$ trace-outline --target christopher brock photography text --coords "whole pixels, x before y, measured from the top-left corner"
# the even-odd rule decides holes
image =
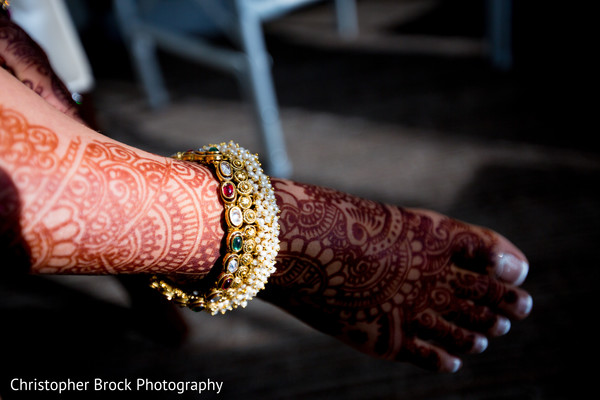
[[[51,392],[61,394],[69,392],[167,392],[180,394],[193,393],[203,394],[209,392],[220,394],[224,383],[209,379],[190,381],[185,380],[179,381],[155,380],[144,378],[113,380],[105,380],[100,378],[96,378],[92,380],[70,380],[72,379],[61,380],[24,379],[16,377],[10,380],[10,389],[14,392],[19,392],[23,394],[26,392]]]

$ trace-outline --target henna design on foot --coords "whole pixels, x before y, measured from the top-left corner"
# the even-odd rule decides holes
[[[511,253],[514,259],[525,265],[525,259],[517,249],[494,232],[462,223],[429,211],[409,210],[357,198],[337,191],[274,179],[281,215],[281,248],[276,271],[263,296],[313,326],[368,354],[385,359],[408,361],[429,369],[455,371],[460,367],[461,361],[457,354],[482,352],[487,346],[487,337],[507,333],[507,318],[523,318],[529,311],[525,306],[520,312],[518,304],[530,302],[530,296],[509,282],[497,279],[499,254]]]

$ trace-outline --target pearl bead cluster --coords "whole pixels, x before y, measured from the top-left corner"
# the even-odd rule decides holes
[[[223,266],[217,277],[206,290],[195,289],[187,290],[178,287],[164,279],[152,277],[151,286],[161,292],[164,296],[180,305],[196,311],[204,310],[213,315],[231,310],[240,306],[245,307],[248,301],[254,298],[260,290],[264,288],[270,275],[275,271],[275,259],[279,250],[279,230],[278,217],[279,211],[269,177],[264,174],[257,156],[233,142],[205,146],[197,151],[178,153],[173,157],[181,160],[192,161],[214,166],[216,174],[220,181],[220,195],[225,208],[225,219],[228,229],[226,241],[226,253],[223,259]]]

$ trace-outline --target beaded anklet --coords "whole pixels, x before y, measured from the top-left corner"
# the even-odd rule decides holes
[[[269,277],[274,270],[275,258],[279,250],[279,238],[278,209],[270,179],[263,172],[257,157],[235,143],[231,142],[217,145],[206,146],[196,151],[179,152],[172,158],[213,166],[220,183],[220,196],[225,208],[225,220],[227,228],[225,244],[226,250],[218,276],[212,277],[213,271],[193,289],[185,289],[177,286],[163,277],[152,276],[150,286],[160,292],[168,299],[183,307],[187,307],[195,311],[206,311],[213,315],[231,310],[240,306],[244,307],[265,285]]]

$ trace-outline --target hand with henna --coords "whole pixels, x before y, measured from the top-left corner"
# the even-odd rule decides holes
[[[65,85],[55,73],[51,66],[47,56],[43,49],[21,28],[0,12],[0,67],[8,71],[25,85],[39,95],[58,110],[80,121],[79,109]]]
[[[324,188],[273,180],[281,210],[281,248],[277,269],[262,297],[276,304],[317,329],[333,336],[361,351],[373,356],[391,360],[408,361],[428,369],[453,372],[461,367],[460,354],[482,352],[487,346],[487,338],[505,334],[510,328],[510,320],[527,317],[532,305],[532,298],[519,287],[527,275],[528,265],[522,253],[504,238],[489,230],[462,223],[430,211],[404,209],[376,203]]]

